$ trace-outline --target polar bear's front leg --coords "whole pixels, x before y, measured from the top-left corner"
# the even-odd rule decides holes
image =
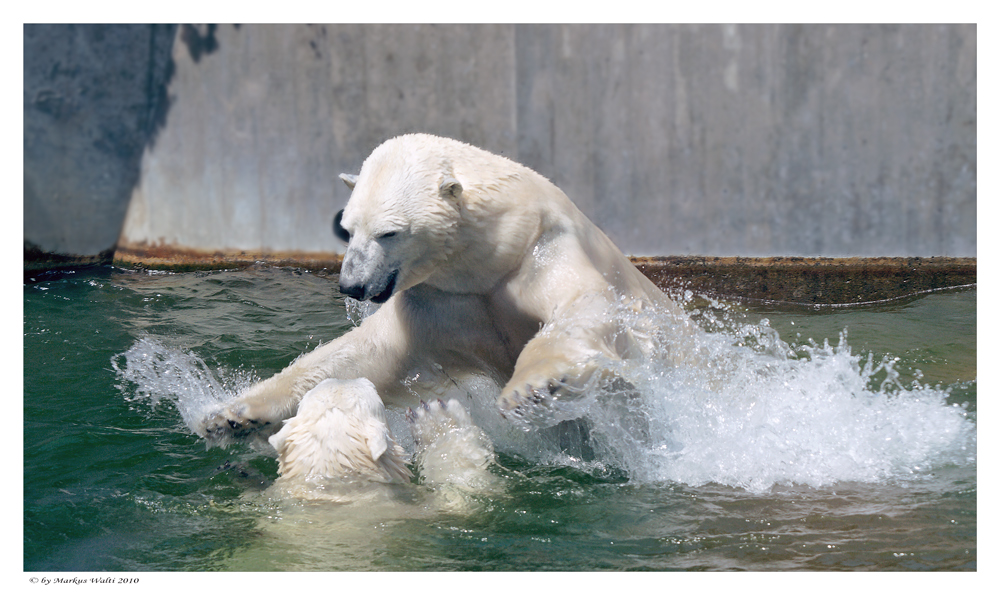
[[[575,402],[604,381],[611,362],[622,359],[615,341],[618,328],[615,321],[613,295],[608,291],[597,291],[587,294],[578,294],[556,310],[555,314],[525,346],[519,355],[511,378],[501,391],[498,402],[501,412],[516,419],[546,426],[577,417]]]
[[[576,417],[573,403],[600,381],[610,362],[621,359],[622,355],[616,347],[618,298],[614,287],[594,265],[595,259],[582,248],[578,237],[562,231],[542,240],[505,288],[520,310],[532,315],[544,323],[538,333],[527,342],[518,356],[511,378],[501,391],[498,404],[503,415],[545,426]],[[623,256],[620,263],[601,263],[607,268],[631,266]],[[612,256],[621,254],[609,243]]]
[[[619,357],[608,346],[604,336],[610,331],[600,324],[597,328],[572,326],[568,328],[546,328],[526,345],[519,357],[512,377],[502,390],[498,403],[502,413],[521,420],[543,425],[550,425],[575,416],[569,411],[561,411],[572,407],[572,403],[601,381],[609,363]]]
[[[366,378],[372,381],[379,391],[396,380],[407,354],[405,346],[399,340],[407,334],[400,330],[394,302],[390,301],[358,327],[337,339],[321,346],[297,359],[275,376],[255,384],[238,396],[205,416],[196,430],[199,435],[221,443],[245,437],[262,430],[276,430],[282,421],[295,415],[302,397],[324,379],[331,378],[347,379]]]
[[[244,438],[269,426],[276,430],[281,421],[294,415],[301,397],[306,391],[300,392],[296,388],[296,381],[303,376],[287,368],[282,373],[254,385],[236,398],[211,411],[204,417],[198,430],[199,435],[217,442],[224,442],[232,438]]]

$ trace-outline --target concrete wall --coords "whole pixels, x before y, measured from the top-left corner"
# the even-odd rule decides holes
[[[514,58],[514,28],[509,26],[222,26],[211,32],[218,49],[207,54],[190,51],[200,43],[183,36],[192,29],[182,28],[173,56],[176,72],[169,89],[171,104],[167,126],[143,161],[142,179],[134,194],[121,242],[124,247],[167,245],[214,251],[263,253],[336,251],[342,248],[331,233],[332,215],[346,203],[350,190],[337,178],[341,172],[357,172],[366,156],[384,139],[407,131],[424,131],[455,137],[516,157]],[[210,30],[199,26],[203,39]]]
[[[550,175],[629,252],[647,254],[876,256],[881,255],[976,255],[976,27],[910,26],[590,26],[586,27],[526,27],[518,30],[518,158]]]
[[[335,251],[329,221],[350,195],[336,175],[358,170],[365,156],[386,137],[421,130],[454,137],[519,160],[553,180],[628,253],[654,255],[976,256],[976,26],[899,26],[424,25],[227,26],[178,28],[166,124],[144,153],[119,247],[262,253]]]

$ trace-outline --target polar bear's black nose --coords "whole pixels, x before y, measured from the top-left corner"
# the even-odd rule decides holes
[[[340,292],[346,296],[359,300],[365,300],[365,291],[366,289],[364,284],[345,284],[341,279]]]
[[[343,269],[340,278],[340,292],[346,296],[362,301],[369,300],[376,304],[381,304],[387,301],[393,294],[399,272],[398,269],[391,272],[385,280],[374,284],[370,282],[353,282],[351,276],[345,275]]]

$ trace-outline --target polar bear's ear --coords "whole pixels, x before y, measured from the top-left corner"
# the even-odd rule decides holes
[[[356,184],[358,176],[344,173],[343,172],[339,177],[352,191]]]
[[[440,185],[440,195],[445,198],[449,198],[456,201],[461,195],[463,191],[463,188],[460,182],[456,179],[450,176],[445,176]]]
[[[366,428],[366,442],[369,449],[372,460],[376,461],[385,453],[388,448],[388,441],[386,436],[388,433],[388,427],[380,423],[371,423]]]

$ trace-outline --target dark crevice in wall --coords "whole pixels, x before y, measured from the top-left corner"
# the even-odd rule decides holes
[[[203,55],[208,55],[217,50],[219,46],[215,34],[217,25],[211,24],[207,25],[205,35],[201,34],[196,26],[187,24],[181,26],[180,40],[184,42],[193,61],[198,63]]]

